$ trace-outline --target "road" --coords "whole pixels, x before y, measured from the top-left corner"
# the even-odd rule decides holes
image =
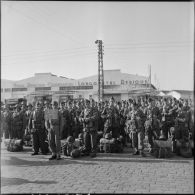
[[[187,159],[175,156],[168,159],[159,159],[149,156],[145,157],[133,156],[129,151],[121,154],[98,154],[96,158],[84,157],[77,159],[72,159],[68,157],[65,157],[61,160],[48,161],[49,155],[45,155],[31,156],[31,149],[27,147],[21,152],[8,152],[2,145],[1,150],[1,193],[82,193],[161,193],[194,193],[194,158]]]

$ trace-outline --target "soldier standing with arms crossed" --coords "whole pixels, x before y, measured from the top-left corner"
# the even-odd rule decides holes
[[[87,153],[89,152],[91,157],[95,157],[96,156],[97,144],[97,128],[96,124],[97,118],[98,117],[97,114],[98,114],[96,109],[90,106],[90,101],[88,100],[85,101],[86,108],[81,112],[80,117],[81,122],[83,122],[84,134],[84,144],[87,151],[85,152]]]
[[[58,104],[55,100],[52,105],[53,108],[48,112],[49,114],[49,129],[47,126],[48,132],[48,136],[49,146],[52,153],[52,155],[49,159],[49,160],[53,160],[55,159],[60,160],[61,145],[60,138],[60,123],[61,119],[60,112],[58,109]]]

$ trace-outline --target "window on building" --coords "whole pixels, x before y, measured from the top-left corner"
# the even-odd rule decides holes
[[[124,84],[124,80],[121,80],[121,84],[123,85]]]
[[[12,92],[27,91],[27,88],[12,88]]]
[[[5,88],[4,91],[7,92],[11,92],[11,88]]]
[[[92,84],[91,86],[89,85],[87,86],[73,86],[63,87],[59,87],[59,90],[82,90],[93,89],[93,88]]]
[[[50,90],[51,90],[51,87],[37,87],[36,86],[35,91],[37,91]]]

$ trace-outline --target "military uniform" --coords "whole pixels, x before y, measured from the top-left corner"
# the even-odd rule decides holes
[[[12,138],[22,139],[24,134],[23,127],[23,116],[22,112],[19,111],[19,107],[17,105],[16,109],[13,114],[12,117],[11,137]]]
[[[189,133],[188,128],[187,120],[186,120],[188,116],[187,115],[186,111],[181,109],[178,112],[178,113],[175,123],[175,136],[176,140],[183,140],[187,141],[189,137]]]
[[[30,120],[32,121],[32,131],[31,129],[32,135],[32,141],[33,139],[32,145],[34,153],[31,155],[37,155],[39,152],[39,148],[40,148],[42,153],[45,154],[48,152],[47,149],[45,141],[46,139],[46,134],[44,126],[44,111],[40,108],[36,108],[32,113]],[[39,107],[40,105],[39,103],[35,106]]]
[[[165,134],[166,139],[168,139],[168,135],[170,135],[170,128],[174,126],[174,121],[173,116],[171,111],[171,107],[167,105],[166,107],[166,104],[163,108],[162,115],[162,129],[164,136]]]
[[[96,126],[97,118],[98,114],[96,109],[93,107],[92,107],[89,105],[82,111],[80,115],[80,119],[83,123],[84,137],[84,143],[86,150],[86,152],[90,153],[91,152],[92,154],[96,154],[97,148],[97,124]],[[90,104],[90,101],[88,100],[86,100],[86,104]]]
[[[70,130],[69,131],[70,126],[69,128],[70,121],[70,117],[69,112],[67,108],[61,108],[60,111],[61,117],[60,132],[60,137],[61,139],[65,139],[69,136],[69,132]]]
[[[60,135],[60,131],[61,115],[58,109],[58,103],[54,101],[53,104],[54,108],[50,110],[50,115],[49,122],[50,126],[49,130],[48,135],[49,146],[52,153],[51,159],[50,157],[49,160],[57,159],[58,161],[60,158],[61,146]]]
[[[105,120],[104,125],[104,134],[112,132],[112,137],[115,138],[119,137],[120,133],[120,123],[119,112],[116,107],[112,106],[108,107],[106,107],[103,111],[101,115],[104,120]]]
[[[2,136],[4,132],[4,135],[5,139],[9,139],[11,136],[11,119],[12,115],[10,111],[7,109],[5,109],[1,114],[1,123],[2,127],[1,125]]]

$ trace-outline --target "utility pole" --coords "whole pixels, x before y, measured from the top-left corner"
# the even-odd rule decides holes
[[[148,66],[149,70],[149,92],[151,95],[151,65]]]
[[[102,40],[96,40],[95,43],[98,44],[98,102],[99,102],[103,101],[104,91],[104,79],[103,64],[103,55],[102,42],[103,44]]]

